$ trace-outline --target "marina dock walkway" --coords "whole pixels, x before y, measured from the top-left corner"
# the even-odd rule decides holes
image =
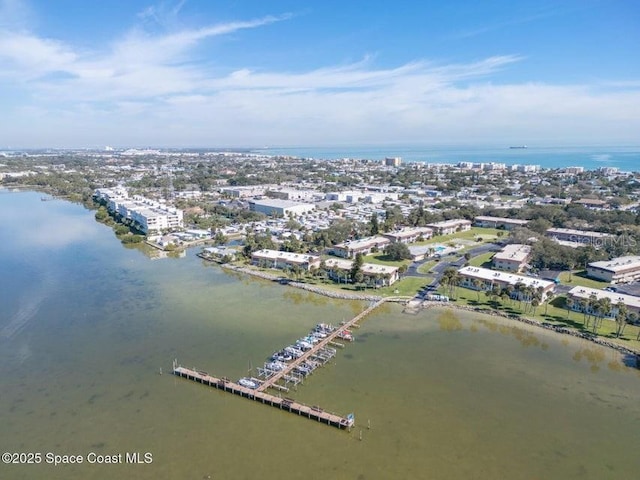
[[[344,322],[337,328],[301,356],[290,363],[282,370],[275,373],[263,381],[255,388],[250,388],[231,381],[224,377],[220,378],[211,375],[206,372],[181,366],[174,359],[173,368],[173,374],[193,381],[278,408],[320,422],[343,429],[352,427],[355,423],[354,415],[343,416],[328,412],[317,406],[308,406],[289,398],[273,395],[265,391],[269,388],[284,388],[276,383],[287,376],[294,368],[300,365],[306,360],[317,354],[338,338],[341,332],[349,328],[358,327],[358,322],[389,299],[382,299],[377,301],[347,322]]]
[[[297,402],[292,399],[284,398],[261,391],[241,386],[224,378],[220,379],[210,375],[206,372],[199,371],[179,366],[174,366],[173,373],[178,376],[212,387],[272,406],[332,426],[340,428],[348,428],[354,426],[354,420],[352,416],[345,417],[325,411],[321,408],[316,406],[310,406]]]
[[[341,325],[334,331],[315,345],[312,349],[304,353],[303,355],[287,364],[287,367],[271,376],[258,387],[255,391],[263,391],[273,386],[281,379],[287,375],[298,366],[327,346],[337,338],[341,332],[354,326],[359,321],[386,301],[385,298],[374,303],[362,312],[347,322]]]

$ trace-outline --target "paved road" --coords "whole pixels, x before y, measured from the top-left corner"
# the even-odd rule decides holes
[[[432,281],[424,285],[429,289],[434,289],[438,284],[445,270],[452,267],[456,268],[460,268],[465,265],[466,261],[465,256],[454,252],[453,254],[443,257],[431,270],[433,274],[424,274],[417,271],[418,268],[425,263],[434,259],[430,258],[419,262],[413,262],[408,268],[406,275],[410,276],[428,278],[432,277]],[[473,257],[490,252],[497,252],[502,249],[497,245],[489,243],[480,245],[469,250],[468,253]]]

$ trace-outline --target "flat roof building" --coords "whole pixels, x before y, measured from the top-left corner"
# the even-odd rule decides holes
[[[262,199],[260,200],[253,200],[249,201],[250,210],[272,216],[287,216],[290,214],[296,216],[309,212],[315,209],[315,204],[297,202],[293,201],[277,199]]]
[[[550,228],[546,230],[546,235],[568,246],[581,246],[590,245],[597,248],[603,246],[608,240],[613,239],[614,236],[610,234],[600,232],[561,228]]]
[[[272,250],[268,249],[262,249],[252,253],[252,264],[266,268],[287,269],[297,266],[307,271],[320,267],[320,257],[312,255]]]
[[[377,249],[379,250],[391,242],[388,238],[381,236],[374,236],[356,240],[349,241],[338,244],[333,247],[333,254],[340,257],[347,258],[354,258],[358,253],[366,255]]]
[[[486,228],[499,228],[507,230],[511,230],[517,227],[523,227],[527,225],[529,221],[527,220],[515,219],[498,217],[488,216],[478,216],[474,218],[474,222],[476,226]]]
[[[447,235],[455,233],[461,231],[466,231],[470,230],[472,222],[468,220],[464,219],[454,219],[450,220],[438,222],[427,224],[426,226],[432,229],[436,235]]]
[[[476,290],[478,289],[475,282],[477,279],[480,283],[479,290],[491,290],[495,284],[500,287],[515,286],[519,284],[535,289],[542,288],[543,296],[547,296],[554,290],[555,282],[548,281],[533,277],[504,272],[500,272],[480,267],[467,266],[457,270],[462,279],[461,285],[465,287]]]
[[[634,281],[640,279],[640,256],[624,256],[605,261],[592,262],[587,265],[587,276],[612,283],[622,283]]]
[[[397,231],[385,233],[382,235],[395,243],[412,243],[418,241],[419,238],[427,239],[431,238],[433,234],[433,229],[426,227],[416,227],[412,228],[405,228]]]
[[[628,311],[636,314],[640,314],[640,297],[586,287],[580,286],[576,286],[568,292],[567,296],[575,301],[572,309],[576,311],[584,311],[585,309],[580,303],[587,302],[593,297],[597,300],[608,298],[611,302],[612,309],[611,314],[614,318],[617,313],[617,305],[620,301],[627,307]],[[586,309],[589,314],[591,311],[587,305]]]
[[[494,255],[492,259],[493,267],[500,270],[504,270],[512,272],[520,272],[526,265],[531,256],[531,248],[529,245],[519,244],[511,244],[506,246],[499,252]]]
[[[399,277],[398,271],[398,267],[376,264],[364,263],[361,270],[365,279],[365,283],[375,287],[379,287],[391,285],[397,281]],[[331,278],[337,281],[347,281],[354,262],[350,260],[338,259],[333,258],[325,260],[325,264]]]

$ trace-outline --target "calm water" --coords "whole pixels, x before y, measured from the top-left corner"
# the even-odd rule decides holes
[[[318,321],[341,321],[364,307],[358,302],[338,302],[269,283],[226,274],[217,267],[205,265],[190,251],[185,258],[152,261],[138,251],[123,248],[108,228],[94,222],[92,212],[62,201],[41,202],[39,194],[0,192],[0,424],[0,451],[68,454],[152,452],[154,462],[148,465],[0,465],[1,479],[227,479],[385,479],[389,478],[470,479],[615,479],[638,478],[640,436],[640,374],[623,366],[619,355],[587,343],[444,309],[414,316],[404,314],[395,306],[385,306],[364,322],[356,340],[293,394],[296,398],[344,414],[354,411],[359,425],[350,434],[158,372],[169,370],[173,358],[216,374],[238,378],[273,351],[300,336]]]
[[[356,158],[380,160],[386,157],[402,157],[404,161],[413,162],[440,163],[454,164],[460,162],[486,163],[491,162],[504,163],[508,165],[519,164],[539,165],[544,168],[556,168],[572,166],[582,166],[586,169],[593,170],[603,167],[615,167],[622,171],[638,171],[640,167],[640,146],[562,147],[550,147],[530,145],[527,149],[509,149],[508,144],[493,147],[435,146],[358,147],[316,148],[312,147],[270,148],[257,151],[262,153],[288,155],[307,158],[327,159]]]

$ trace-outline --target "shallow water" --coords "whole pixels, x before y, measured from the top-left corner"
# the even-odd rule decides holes
[[[640,440],[640,374],[622,364],[620,354],[579,340],[488,317],[442,309],[406,316],[396,305],[385,305],[363,322],[356,341],[338,352],[336,359],[313,375],[290,396],[341,414],[356,413],[357,427],[348,433],[168,375],[172,360],[236,380],[274,351],[303,335],[317,322],[339,322],[366,307],[363,303],[338,301],[225,272],[199,260],[191,250],[185,258],[152,261],[137,250],[123,248],[108,227],[95,223],[92,212],[62,201],[40,202],[38,193],[0,193],[0,231],[4,240],[0,257],[0,451],[69,454],[151,452],[153,463],[105,465],[0,465],[0,479],[221,478],[246,479],[347,478],[513,479],[546,478],[635,478],[640,464],[636,450]]]

